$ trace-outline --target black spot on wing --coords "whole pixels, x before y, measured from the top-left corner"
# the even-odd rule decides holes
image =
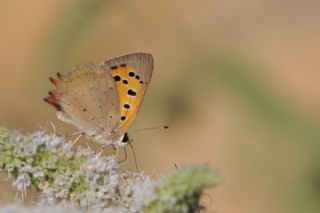
[[[129,89],[128,91],[128,95],[132,96],[136,96],[136,92],[132,89]]]
[[[121,81],[121,77],[119,75],[115,75],[117,76],[114,76],[114,79],[116,82]]]
[[[126,109],[130,109],[131,108],[130,104],[125,104],[122,106]]]
[[[134,77],[135,75],[136,74],[132,71],[131,71],[127,74],[131,77]]]

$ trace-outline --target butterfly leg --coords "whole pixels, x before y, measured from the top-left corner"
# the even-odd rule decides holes
[[[134,159],[136,171],[137,173],[139,171],[138,166],[137,160],[133,146],[131,142],[133,141],[131,139],[129,142],[130,147],[131,147]]]
[[[135,152],[131,143],[132,141],[131,139],[128,144],[129,144],[133,154],[135,166],[136,172],[137,172],[139,171],[136,157]],[[125,155],[124,159],[121,160],[117,162],[120,163],[121,163],[127,160],[128,156],[127,155],[126,147],[124,145],[123,150],[124,148],[124,155]]]
[[[51,122],[49,122],[53,130],[54,134],[56,134],[56,128],[54,124],[52,123],[54,122],[49,121]]]
[[[127,160],[127,154],[126,149],[127,148],[123,147],[124,153],[124,159],[119,160],[118,162],[119,164]],[[117,151],[117,153],[116,157],[118,158],[119,156],[119,151]],[[115,146],[116,150],[119,150],[120,147],[116,147]]]
[[[74,145],[79,141],[82,135],[82,133],[80,133],[74,140],[74,142],[73,140],[71,144]]]

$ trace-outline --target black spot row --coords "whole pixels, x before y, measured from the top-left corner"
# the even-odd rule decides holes
[[[135,72],[131,71],[127,74],[131,77],[135,77],[137,80],[140,80],[140,77],[139,75],[135,74]],[[144,84],[144,81],[141,80],[142,81],[139,81],[140,84]]]
[[[132,77],[134,77],[138,80],[140,80],[140,76],[139,75],[135,75],[135,73],[131,71],[130,73],[129,71],[129,76]],[[115,81],[117,82],[121,81],[121,77],[119,75],[115,75],[114,78]],[[129,83],[127,79],[123,79],[122,82],[123,84],[127,84]],[[139,81],[140,84],[144,84],[145,82],[141,80],[142,81]]]
[[[121,81],[121,77],[119,75],[115,75],[117,76],[114,76],[114,80],[117,82]],[[122,82],[124,84],[128,84],[129,83],[127,79],[123,79]]]
[[[124,121],[126,118],[126,116],[121,116],[120,120],[121,118],[121,121]]]

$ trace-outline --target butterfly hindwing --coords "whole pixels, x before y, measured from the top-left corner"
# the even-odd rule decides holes
[[[119,97],[120,117],[120,131],[123,135],[135,119],[141,105],[142,100],[148,87],[152,75],[153,69],[153,58],[151,54],[145,53],[135,53],[119,57],[109,60],[105,61],[101,64],[107,68],[111,73],[116,83]]]
[[[57,114],[60,119],[77,127],[81,131],[94,140],[96,139],[103,138],[111,141],[118,136],[117,130],[118,131],[120,115],[118,98],[119,99],[116,85],[110,73],[106,71],[105,67],[98,65],[89,64],[79,66],[65,74],[58,74],[58,80],[52,79],[50,80],[55,84],[56,88],[50,91],[48,96],[45,100],[56,107],[58,111]],[[101,143],[108,143],[105,141],[98,141]]]

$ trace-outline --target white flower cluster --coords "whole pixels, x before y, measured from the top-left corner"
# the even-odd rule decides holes
[[[7,150],[5,155],[0,156],[0,164],[3,171],[7,171],[13,179],[13,186],[21,193],[22,197],[26,197],[26,189],[31,186],[41,192],[40,197],[39,204],[50,205],[55,205],[63,203],[67,203],[87,210],[97,211],[106,210],[111,208],[116,209],[121,212],[140,212],[146,204],[145,202],[156,197],[153,191],[156,184],[147,176],[142,173],[120,173],[118,170],[118,165],[114,156],[102,156],[89,149],[77,148],[69,142],[65,142],[63,138],[52,134],[46,134],[42,131],[28,136],[25,136],[18,132],[12,132],[6,137],[0,137],[0,148]]]

